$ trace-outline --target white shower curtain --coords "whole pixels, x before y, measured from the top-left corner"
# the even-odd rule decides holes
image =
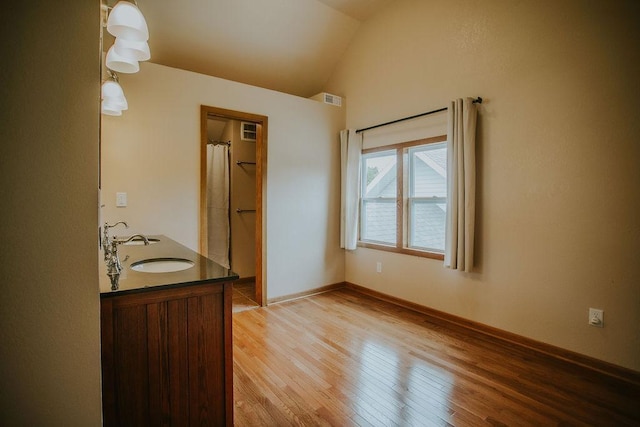
[[[362,137],[353,129],[349,130],[342,130],[340,133],[341,147],[341,206],[340,229],[340,247],[349,250],[355,250],[357,245],[359,210],[361,157],[362,147]]]
[[[230,268],[229,250],[230,242],[229,203],[229,147],[226,145],[207,145],[207,220],[208,228],[207,232],[208,240],[208,257],[225,268]]]
[[[448,108],[448,136],[447,141],[448,163],[447,175],[448,187],[446,222],[446,233],[444,265],[448,268],[469,272],[473,268],[475,221],[475,199],[476,185],[475,146],[477,111],[477,107],[472,98],[452,100]]]

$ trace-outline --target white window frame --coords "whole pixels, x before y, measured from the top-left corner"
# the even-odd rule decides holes
[[[409,163],[409,152],[432,144],[434,148],[442,148],[442,143],[446,143],[446,134],[434,137],[362,150],[361,168],[363,189],[360,201],[360,214],[358,242],[358,247],[363,247],[442,260],[444,259],[444,250],[439,248],[428,248],[411,245],[410,239],[412,222],[414,216],[412,207],[417,203],[446,203],[446,197],[411,197],[413,168]],[[366,159],[376,155],[373,153],[388,153],[394,151],[396,155],[396,198],[367,198],[363,197],[366,186]],[[363,229],[366,225],[365,211],[364,206],[372,200],[396,204],[396,242],[392,243],[363,239]]]

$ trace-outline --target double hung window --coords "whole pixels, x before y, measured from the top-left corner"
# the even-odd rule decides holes
[[[359,242],[360,246],[441,259],[443,258],[445,239],[447,195],[447,158],[446,135],[427,139],[371,149],[363,150],[362,161],[361,194]]]

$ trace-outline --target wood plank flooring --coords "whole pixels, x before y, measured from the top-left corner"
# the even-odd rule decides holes
[[[233,302],[232,304],[234,313],[259,307],[259,306],[255,300],[255,282],[247,282],[243,283],[233,283]]]
[[[619,426],[640,425],[640,391],[638,387],[522,349],[501,344],[486,336],[469,334],[462,328],[445,326],[424,315],[369,297],[351,290],[343,289],[296,300],[233,313],[235,426],[448,426],[539,426],[562,425]]]

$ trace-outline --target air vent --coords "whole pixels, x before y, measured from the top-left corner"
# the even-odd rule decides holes
[[[316,95],[310,98],[327,104],[328,104],[336,106],[341,106],[342,104],[342,98],[339,96],[323,92]]]
[[[249,122],[241,122],[241,140],[246,141],[256,141],[257,135],[257,124]]]

